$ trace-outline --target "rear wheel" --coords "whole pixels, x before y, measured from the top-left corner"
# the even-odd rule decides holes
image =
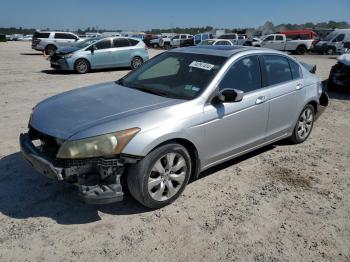
[[[311,104],[307,104],[309,105],[306,105],[299,117],[298,121],[295,126],[292,136],[290,137],[290,141],[296,144],[304,142],[309,136],[313,127],[315,112],[314,108]]]
[[[298,46],[296,50],[296,52],[298,55],[302,55],[306,53],[307,50],[305,46],[301,45],[302,46]]]
[[[161,146],[150,153],[144,158],[137,163],[129,167],[127,177],[127,182],[129,190],[132,196],[143,205],[150,208],[161,208],[175,201],[181,194],[187,185],[191,172],[191,161],[190,156],[185,147],[175,143],[174,143]]]
[[[133,58],[131,62],[131,68],[134,69],[138,68],[139,67],[143,64],[143,59],[140,57],[137,56]]]
[[[57,48],[53,45],[49,45],[47,46],[46,46],[45,50],[45,54],[49,56],[51,56],[56,52]]]
[[[84,59],[78,59],[75,63],[74,68],[75,72],[80,74],[84,74],[88,72],[89,72],[90,68],[90,65],[88,61]]]

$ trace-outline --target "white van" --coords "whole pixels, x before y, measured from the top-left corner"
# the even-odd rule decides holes
[[[332,55],[338,53],[340,53],[343,48],[344,43],[350,41],[350,29],[335,29],[323,39],[317,43],[314,47],[314,51],[320,54],[327,53],[325,54]]]

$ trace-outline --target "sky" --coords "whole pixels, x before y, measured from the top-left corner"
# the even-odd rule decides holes
[[[235,0],[178,0],[174,1],[158,0],[131,0],[127,1],[109,0],[60,0],[56,1],[48,0],[0,0],[0,27],[18,27],[42,29],[46,28],[55,29],[73,29],[92,27],[103,29],[144,30],[155,28],[190,27],[212,26],[216,28],[233,28],[256,27],[262,25],[267,21],[271,21],[276,25],[282,23],[289,23],[322,22],[332,20],[350,22],[350,0],[245,0],[241,1]]]

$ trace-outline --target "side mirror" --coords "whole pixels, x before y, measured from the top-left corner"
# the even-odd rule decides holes
[[[242,100],[243,98],[244,93],[242,90],[227,88],[223,88],[225,89],[220,90],[217,96],[217,99],[222,102],[224,103],[227,102],[238,102]]]
[[[95,50],[97,50],[97,47],[94,45],[93,45],[89,48],[92,54],[93,53],[94,53]]]

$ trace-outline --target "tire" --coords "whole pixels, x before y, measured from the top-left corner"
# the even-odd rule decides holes
[[[166,42],[165,44],[164,42],[164,48],[166,49],[170,49],[171,48],[171,44]]]
[[[131,69],[133,70],[141,66],[143,63],[144,62],[142,58],[138,56],[136,56],[132,59],[131,64]]]
[[[155,43],[154,45],[153,43],[153,48],[159,48],[159,44]]]
[[[136,164],[129,166],[127,174],[127,184],[131,195],[139,202],[146,207],[154,209],[163,207],[175,201],[181,194],[185,188],[189,180],[191,172],[191,158],[186,148],[181,145],[174,143],[170,143],[159,147],[154,150]],[[168,162],[172,162],[172,168],[169,169]],[[169,191],[170,185],[173,189]]]
[[[305,46],[301,45],[297,47],[296,52],[298,55],[302,55],[306,53],[307,49]]]
[[[75,62],[74,67],[74,69],[76,73],[80,74],[84,74],[90,71],[90,66],[89,62],[85,59],[79,59]]]
[[[293,144],[297,144],[302,143],[308,138],[311,133],[313,126],[315,118],[315,111],[314,107],[310,104],[307,104],[304,108],[299,116],[298,120],[293,131],[292,135],[289,139]],[[304,129],[304,133],[302,132]]]
[[[334,55],[335,53],[335,49],[332,47],[327,47],[325,53],[328,55]]]
[[[45,50],[45,54],[49,56],[51,56],[55,53],[57,49],[56,46],[52,45],[47,45],[49,46],[46,46]]]

